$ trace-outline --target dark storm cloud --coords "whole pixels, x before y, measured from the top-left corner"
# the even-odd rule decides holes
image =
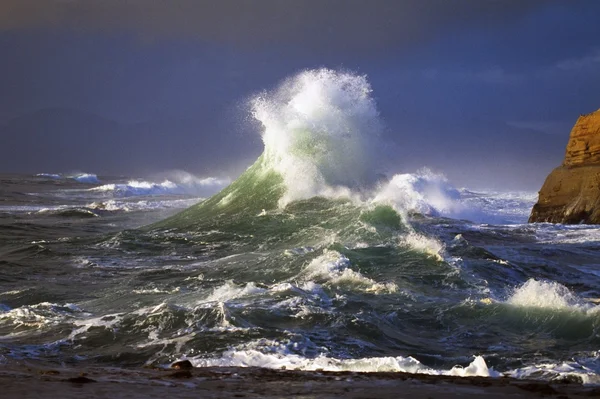
[[[273,86],[302,69],[324,67],[346,69],[367,75],[384,122],[398,171],[410,171],[428,165],[446,172],[451,180],[486,184],[491,175],[498,186],[537,188],[549,170],[560,162],[569,128],[580,113],[590,112],[600,107],[599,1],[471,0],[217,0],[211,1],[173,0],[0,0],[0,171],[60,172],[76,169],[102,173],[143,173],[176,168],[204,174],[236,172],[249,165],[261,150],[260,138],[244,104],[249,97]]]
[[[488,25],[509,21],[549,2],[533,0],[510,1],[426,0],[383,1],[333,0],[221,0],[217,1],[179,0],[166,1],[160,0],[3,0],[0,6],[0,29],[8,30],[34,28],[52,28],[111,33],[130,32],[149,40],[190,36],[203,40],[227,43],[247,48],[278,45],[300,45],[304,51],[329,52],[376,51],[417,42],[438,34],[451,26],[460,27],[465,24]]]

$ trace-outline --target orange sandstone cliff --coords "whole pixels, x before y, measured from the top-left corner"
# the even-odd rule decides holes
[[[546,179],[539,193],[538,201],[533,207],[529,222],[545,222],[575,224],[579,223],[594,224],[600,224],[600,110],[590,114],[580,116],[572,130],[562,165],[553,170]]]

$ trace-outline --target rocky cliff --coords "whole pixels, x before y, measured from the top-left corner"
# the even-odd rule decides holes
[[[600,224],[600,110],[590,114],[580,116],[571,132],[563,164],[552,171],[545,181],[539,193],[538,201],[533,207],[529,222],[546,222],[575,224],[579,223],[594,224]]]

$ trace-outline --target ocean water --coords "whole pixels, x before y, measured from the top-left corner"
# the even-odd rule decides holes
[[[503,192],[455,187],[443,175],[426,169],[415,171],[382,171],[379,161],[381,122],[366,77],[323,69],[303,72],[283,82],[278,89],[255,96],[251,104],[253,115],[263,126],[264,153],[235,181],[179,174],[169,179],[148,180],[87,174],[0,175],[0,365],[28,360],[58,364],[133,367],[168,364],[186,358],[196,366],[250,366],[310,370],[398,371],[433,374],[503,376],[600,384],[600,257],[600,229],[596,226],[574,226],[525,223],[538,195],[534,192]]]

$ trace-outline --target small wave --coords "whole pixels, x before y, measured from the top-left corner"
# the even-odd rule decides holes
[[[44,211],[50,209],[59,209],[59,207],[49,207],[42,205],[29,205],[21,206],[23,205],[13,206],[8,206],[0,205],[0,211],[10,213],[30,213]]]
[[[336,251],[330,250],[325,250],[323,254],[312,260],[308,265],[303,273],[306,279],[315,279],[318,281],[324,280],[327,285],[340,286],[344,286],[366,292],[377,293],[393,293],[397,291],[398,287],[393,283],[379,283],[350,268],[351,264],[348,258]]]
[[[410,212],[416,212],[433,216],[455,214],[461,211],[460,194],[458,190],[454,188],[442,174],[437,174],[426,168],[424,168],[413,174],[397,174],[377,192],[372,202],[390,205],[398,211],[403,213]]]
[[[100,183],[100,181],[96,174],[87,173],[65,174],[43,173],[39,173],[34,176],[42,178],[55,180],[64,179],[69,179],[74,180],[80,183],[92,184],[96,184]]]
[[[512,294],[505,303],[515,306],[529,308],[535,308],[551,310],[565,310],[581,312],[585,313],[589,312],[598,313],[598,307],[585,301],[579,297],[565,286],[556,282],[542,280],[530,279],[522,285],[516,288]]]
[[[577,362],[573,361],[560,363],[546,363],[538,364],[516,369],[505,373],[508,376],[520,379],[539,379],[549,381],[586,384],[592,384],[596,385],[600,384],[600,363],[599,365],[597,353],[589,362],[584,359]]]
[[[133,293],[142,295],[153,294],[172,294],[180,292],[180,288],[178,287],[175,288],[171,290],[167,290],[161,289],[154,287],[155,288],[141,289],[136,289],[132,291]]]
[[[154,201],[156,200],[126,201],[121,201],[112,199],[105,201],[98,201],[87,205],[86,208],[96,211],[117,212],[124,212],[147,211],[165,209],[184,209],[202,200],[202,198],[194,198],[190,199],[180,199],[162,200]]]
[[[86,173],[80,173],[82,174],[77,174],[69,177],[74,180],[80,183],[92,184],[96,184],[100,183],[100,181],[97,176],[98,175]]]
[[[441,262],[444,258],[445,245],[437,239],[430,237],[425,236],[421,234],[412,231],[407,234],[403,236],[399,239],[401,245],[407,245],[413,249],[434,257]]]
[[[245,286],[238,286],[232,281],[227,281],[225,284],[215,289],[211,295],[201,302],[224,302],[238,298],[253,295],[265,293],[267,289],[258,287],[252,282],[247,283]]]
[[[67,179],[73,180],[80,183],[91,184],[99,184],[100,181],[96,174],[86,173],[63,174],[45,173],[39,173],[35,175],[37,177],[54,180]]]
[[[224,352],[220,358],[205,358],[197,357],[189,359],[195,367],[257,367],[275,369],[286,369],[312,371],[331,371],[338,372],[343,371],[366,372],[400,372],[417,374],[467,376],[497,377],[501,375],[488,367],[483,357],[477,355],[467,367],[456,366],[449,370],[438,370],[426,366],[413,357],[372,357],[353,359],[341,359],[322,355],[312,358],[306,357],[295,353],[297,344],[284,344],[260,340]]]
[[[53,180],[57,179],[61,179],[63,177],[59,174],[43,173],[39,173],[34,176],[49,179],[53,179]]]
[[[47,325],[60,323],[68,319],[73,319],[78,314],[83,314],[83,311],[76,305],[69,303],[62,305],[47,302],[43,302],[35,305],[23,306],[13,309],[6,309],[2,312],[0,309],[0,323],[10,323],[14,325],[35,328],[39,328]]]
[[[600,230],[597,226],[591,225],[570,225],[541,223],[531,224],[536,230],[536,235],[538,242],[545,244],[587,244],[596,245],[600,240]]]
[[[99,217],[99,215],[92,210],[82,207],[60,206],[61,207],[49,208],[42,208],[36,213],[41,214],[47,214],[55,216],[63,217],[68,218],[88,218]]]
[[[120,197],[143,196],[172,195],[195,195],[208,196],[213,194],[228,184],[228,180],[209,177],[210,178],[185,180],[178,183],[169,180],[165,180],[159,183],[140,180],[132,180],[124,184],[107,184],[90,189],[90,191],[111,193],[116,196]]]

